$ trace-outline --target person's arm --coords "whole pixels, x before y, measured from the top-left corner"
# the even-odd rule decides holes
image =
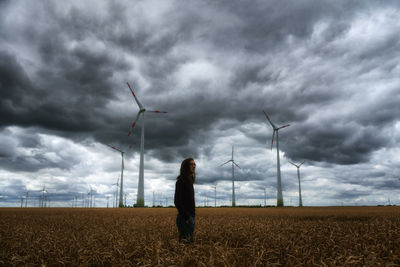
[[[189,218],[189,215],[187,211],[185,209],[183,196],[184,190],[184,184],[181,182],[176,182],[176,186],[174,200],[175,207],[178,209],[179,215],[180,213],[183,217],[186,222]]]

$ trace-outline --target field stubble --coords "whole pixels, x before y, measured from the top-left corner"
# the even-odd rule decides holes
[[[0,209],[0,265],[43,266],[65,265],[142,266],[314,266],[400,266],[400,207],[339,207],[309,208],[198,208],[196,216],[195,243],[191,246],[177,243],[176,210],[171,208],[115,209],[73,209],[49,208],[45,209],[33,208],[23,209],[10,208]]]

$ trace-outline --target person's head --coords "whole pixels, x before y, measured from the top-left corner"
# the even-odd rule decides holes
[[[181,164],[180,170],[180,174],[178,177],[178,179],[188,179],[190,182],[195,183],[196,176],[195,173],[196,166],[195,162],[193,158],[188,158],[184,160],[183,160]]]

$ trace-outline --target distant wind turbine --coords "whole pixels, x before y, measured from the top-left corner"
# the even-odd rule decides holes
[[[91,208],[95,207],[95,196],[93,196],[93,192],[97,193],[96,192],[96,191],[92,189],[91,185],[90,188],[90,190],[88,194],[87,194],[89,199],[88,200],[89,203],[88,204],[89,207]]]
[[[266,207],[266,198],[267,200],[266,191],[266,187],[262,188],[264,189],[264,207]]]
[[[301,189],[300,176],[300,172],[299,170],[301,166],[305,161],[304,160],[301,164],[297,165],[290,161],[288,162],[290,163],[296,167],[297,167],[298,182],[299,188],[299,206],[301,207],[303,206],[302,201]]]
[[[123,207],[124,206],[123,201],[123,179],[124,161],[124,154],[125,152],[120,149],[113,146],[107,144],[108,146],[117,151],[121,153],[122,162],[121,165],[121,173],[120,188],[119,203],[119,207]]]
[[[25,202],[25,208],[27,208],[28,202],[29,192],[27,189],[26,193]]]
[[[119,178],[117,178],[117,182],[114,184],[111,185],[116,185],[115,200],[115,206],[117,209],[118,205],[118,194],[119,182]]]
[[[48,192],[47,191],[45,186],[44,184],[42,191],[41,189],[42,196],[41,194],[40,204],[41,202],[40,206],[42,207],[46,207],[47,202],[46,204],[47,197],[46,197]]]
[[[78,195],[75,194],[74,197],[73,203],[73,207],[77,208],[78,206],[78,198],[79,200]]]
[[[154,110],[150,111],[150,110],[146,110],[136,96],[129,83],[127,83],[128,86],[136,102],[139,107],[139,111],[133,123],[132,124],[131,128],[132,130],[135,126],[140,116],[142,116],[141,138],[140,157],[139,179],[138,184],[138,189],[136,206],[139,207],[144,207],[144,128],[145,124],[144,113],[147,111],[147,112],[158,113],[168,113],[164,111]],[[131,129],[128,133],[128,136],[132,135],[131,134]],[[120,197],[122,200],[122,195]]]
[[[21,195],[20,200],[21,198],[21,208],[23,208],[24,196]]]
[[[212,186],[214,187],[214,207],[216,207],[216,200],[217,198],[216,193],[217,189],[217,185]]]
[[[272,122],[266,112],[263,110],[264,113],[267,119],[271,125],[273,129],[273,133],[271,147],[271,151],[272,149],[274,140],[275,132],[276,134],[276,138],[277,158],[277,206],[280,207],[284,206],[283,199],[282,191],[281,178],[280,164],[279,151],[279,143],[278,132],[279,130],[284,128],[290,126],[289,124],[280,127],[276,127]]]
[[[234,148],[232,145],[232,158],[228,161],[226,162],[221,165],[222,166],[230,162],[232,162],[232,207],[234,207],[236,206],[235,195],[234,177],[234,165],[235,165],[240,169],[239,165],[236,164],[234,160]]]

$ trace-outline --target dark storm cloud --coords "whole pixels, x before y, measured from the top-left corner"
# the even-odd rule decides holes
[[[237,16],[242,22],[240,29],[234,32],[235,38],[233,40],[241,42],[246,50],[251,53],[265,53],[266,49],[277,49],[277,46],[290,35],[300,38],[307,38],[313,31],[314,24],[320,20],[330,18],[334,16],[339,20],[348,16],[356,6],[355,4],[344,2],[333,5],[327,1],[299,1],[275,4],[277,2],[269,1],[259,1],[255,5],[246,5],[240,2],[231,2],[228,6],[228,10]],[[220,42],[224,42],[223,38]]]
[[[372,184],[374,188],[374,189],[385,190],[396,190],[400,189],[400,178],[396,177],[385,177],[385,179],[383,179],[375,180]]]
[[[389,169],[391,170],[383,171],[372,170],[367,166],[362,166],[350,169],[343,169],[339,168],[333,171],[336,177],[336,180],[342,183],[357,185],[361,184],[367,187],[371,190],[391,190],[396,189],[400,187],[400,180],[398,176],[390,173],[397,173],[397,170]]]
[[[18,179],[14,179],[13,183],[11,184],[6,185],[4,184],[8,177],[3,176],[1,185],[2,187],[2,192],[0,192],[0,193],[3,197],[6,196],[11,197],[16,195],[19,197],[24,193],[26,192],[26,188],[22,180],[23,179],[16,178]]]
[[[333,4],[327,1],[296,1],[289,4],[262,1],[251,4],[235,1],[230,3],[212,2],[206,4],[182,5],[178,8],[169,8],[157,17],[145,16],[150,7],[138,4],[109,3],[104,6],[107,12],[97,14],[77,5],[58,7],[54,2],[41,2],[37,7],[19,3],[18,8],[27,9],[25,20],[39,22],[14,25],[2,18],[1,38],[12,43],[17,34],[24,41],[30,41],[31,49],[38,59],[32,72],[23,64],[26,60],[10,49],[1,49],[0,60],[1,127],[12,126],[32,127],[77,140],[91,138],[102,143],[111,143],[123,147],[135,141],[139,145],[140,122],[129,140],[125,134],[138,109],[125,85],[125,81],[131,81],[139,98],[150,109],[168,110],[168,114],[146,114],[146,150],[150,155],[171,163],[178,158],[197,155],[209,151],[202,148],[212,145],[215,139],[209,134],[217,129],[233,128],[250,121],[266,123],[261,109],[265,109],[277,124],[292,123],[291,127],[280,131],[282,149],[291,160],[323,161],[341,164],[351,164],[367,161],[371,152],[388,145],[388,139],[377,127],[385,128],[396,120],[398,87],[394,87],[391,97],[382,96],[371,111],[367,113],[368,107],[352,114],[355,125],[348,126],[348,117],[335,122],[315,122],[307,120],[327,106],[346,98],[335,74],[342,71],[332,63],[329,72],[305,69],[307,59],[316,57],[326,64],[350,53],[351,66],[367,61],[378,68],[381,60],[396,52],[395,47],[399,40],[396,36],[355,53],[352,47],[340,50],[332,44],[344,38],[349,31],[355,16],[375,10],[376,4],[344,1]],[[231,74],[224,83],[200,78],[190,80],[187,86],[191,89],[183,93],[173,76],[187,63],[196,62],[199,56],[197,48],[207,55],[210,63]],[[119,103],[130,98],[129,112],[111,112],[109,105],[112,101]],[[302,46],[306,52],[303,57],[294,59],[283,56]],[[310,42],[318,24],[327,23],[316,44]],[[266,137],[248,135],[264,144],[272,131],[266,127]],[[296,74],[303,78],[288,85],[284,83]],[[38,169],[48,164],[38,157]],[[7,12],[13,12],[13,2],[8,2]],[[371,68],[358,70],[358,75],[370,72]],[[384,2],[383,7],[389,7],[396,2]],[[384,68],[394,71],[396,67],[392,64]],[[256,175],[245,179],[261,179]],[[233,122],[227,128],[225,121]],[[185,46],[191,53],[184,52]]]
[[[116,59],[106,51],[97,51],[92,47],[83,44],[71,49],[67,47],[72,41],[79,42],[88,35],[94,35],[94,41],[102,41],[107,37],[114,41],[113,36],[102,36],[113,31],[113,28],[102,31],[102,25],[116,25],[111,22],[123,23],[122,27],[127,24],[127,18],[121,19],[120,14],[112,14],[106,19],[111,23],[103,22],[101,18],[86,17],[86,11],[73,8],[61,16],[53,4],[49,3],[45,5],[45,17],[52,22],[43,29],[36,28],[34,24],[26,24],[27,29],[16,29],[22,31],[29,31],[35,37],[32,41],[37,48],[42,61],[35,73],[35,84],[31,83],[16,56],[2,51],[1,70],[2,117],[1,122],[2,126],[16,125],[23,126],[37,126],[63,136],[81,139],[92,135],[101,142],[112,143],[126,135],[131,119],[126,116],[118,117],[106,111],[106,104],[116,97],[113,91],[116,83],[112,80],[115,73],[129,70],[129,65],[123,59]],[[157,52],[149,47],[148,40],[139,32],[138,39],[133,42],[136,53],[160,55],[161,51]],[[136,51],[137,46],[151,49],[151,51],[141,50]],[[125,85],[126,97],[131,97],[129,92]],[[149,144],[151,148],[151,131],[149,131]],[[130,141],[126,138],[122,142],[126,144]],[[166,46],[157,45],[161,50]],[[157,134],[156,141],[161,137]],[[111,6],[113,10],[118,7]],[[161,39],[159,44],[164,43]]]
[[[0,164],[4,170],[20,172],[34,172],[46,168],[58,168],[64,170],[68,170],[78,163],[79,159],[76,156],[60,151],[60,147],[52,147],[46,144],[43,137],[42,138],[35,133],[36,129],[30,127],[31,133],[27,133],[16,129],[12,130],[7,129],[2,131],[0,135],[2,142],[0,150]],[[21,147],[28,152],[20,152]]]
[[[4,159],[0,158],[0,165],[4,167],[2,168],[9,171],[26,172],[35,172],[42,169],[47,168],[58,168],[63,170],[67,170],[74,166],[74,165],[78,163],[76,158],[68,157],[64,158],[59,162],[55,162],[51,160],[43,155],[38,153],[30,156],[18,156],[12,159],[8,158]]]
[[[360,197],[367,196],[371,194],[372,193],[368,191],[356,190],[344,190],[333,194],[332,197],[334,199],[341,200],[345,200],[345,201]]]
[[[21,115],[26,111],[25,105],[29,97],[29,89],[32,87],[29,79],[14,55],[8,53],[0,50],[0,93],[1,99],[0,112],[1,126],[23,123],[23,119]]]
[[[322,123],[317,125],[312,125],[293,127],[291,132],[285,135],[285,141],[282,146],[288,157],[297,161],[304,160],[333,162],[340,164],[353,164],[368,161],[371,152],[383,147],[389,141],[380,135],[378,129],[363,129],[359,126],[349,127],[344,124],[340,125],[326,123]]]

